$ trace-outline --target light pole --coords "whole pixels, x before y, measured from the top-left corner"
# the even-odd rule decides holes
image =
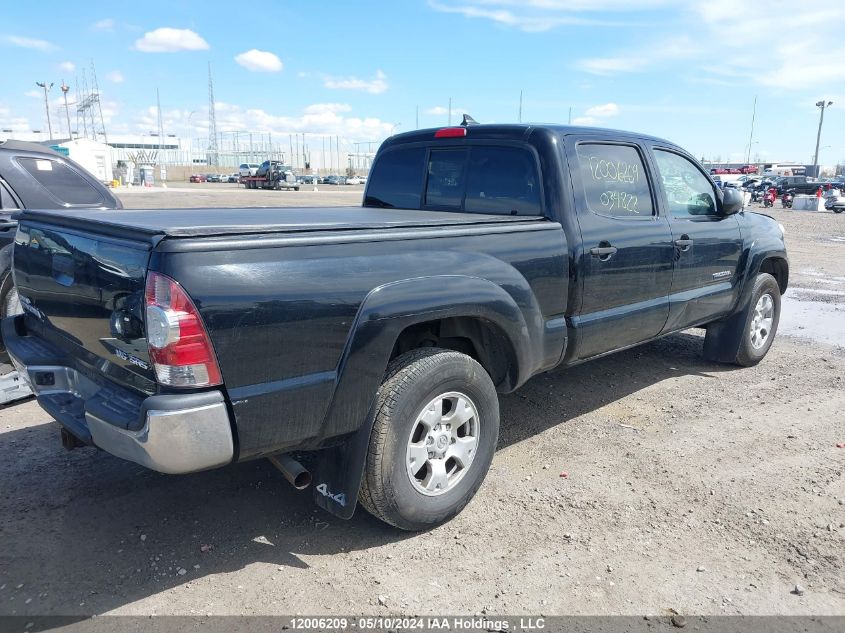
[[[814,104],[820,108],[820,117],[817,135],[816,147],[815,151],[813,164],[814,168],[814,177],[818,177],[819,170],[818,165],[818,158],[820,139],[825,109],[834,103],[831,101],[820,100]]]
[[[68,93],[71,87],[67,86],[63,80],[60,88],[63,94],[66,114],[68,134],[68,138],[72,140],[73,136],[71,128],[69,113],[68,100]]]
[[[53,84],[52,82],[48,84],[45,82],[36,82],[36,85],[44,89],[45,110],[47,117],[49,135],[49,139],[52,140],[53,136],[50,115],[49,110],[48,91],[52,88]]]
[[[187,119],[187,123],[186,130],[188,138],[189,143],[188,154],[188,158],[191,165],[193,165],[193,139],[191,131],[191,117],[199,111],[194,110],[189,113]]]

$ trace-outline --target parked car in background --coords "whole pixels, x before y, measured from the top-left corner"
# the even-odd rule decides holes
[[[199,183],[206,182],[206,176],[202,174],[194,174],[189,177],[189,182],[194,183]]]
[[[206,175],[206,181],[210,183],[217,183],[221,182],[221,178],[220,174],[211,173]]]
[[[231,174],[227,177],[227,182],[230,183],[238,183],[240,180],[240,174],[236,172]]]
[[[346,179],[346,183],[344,184],[351,185],[359,185],[363,183],[362,179],[358,176],[352,175],[354,176],[348,176]]]
[[[345,176],[333,175],[329,175],[326,179],[325,183],[332,185],[341,185],[346,184],[347,180]]]
[[[72,218],[74,211],[82,209],[120,209],[124,206],[104,185],[77,163],[40,144],[17,141],[0,142],[0,318],[19,313],[21,308],[10,271],[13,245],[17,222],[11,217],[13,213],[23,208],[60,209]],[[0,341],[0,351],[5,349]]]
[[[239,167],[239,175],[242,177],[246,177],[255,176],[259,168],[259,164],[253,163],[242,163]]]

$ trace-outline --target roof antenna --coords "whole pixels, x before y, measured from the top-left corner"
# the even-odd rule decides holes
[[[463,119],[460,125],[465,127],[472,125],[478,125],[478,122],[472,117],[468,114],[464,113],[463,115]]]

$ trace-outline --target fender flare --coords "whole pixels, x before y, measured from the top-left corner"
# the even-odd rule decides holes
[[[717,362],[734,363],[744,335],[744,327],[748,319],[749,312],[752,308],[751,302],[754,283],[764,261],[771,258],[782,259],[788,263],[786,252],[780,244],[771,249],[758,247],[758,243],[753,243],[744,272],[743,283],[735,309],[729,316],[708,325],[703,350],[704,357],[709,360]]]

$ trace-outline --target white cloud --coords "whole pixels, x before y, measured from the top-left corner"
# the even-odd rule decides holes
[[[113,83],[123,83],[125,79],[123,74],[119,70],[115,70],[108,72],[105,76],[107,80]]]
[[[584,115],[576,117],[572,120],[573,125],[594,126],[603,124],[605,119],[619,115],[620,109],[616,103],[607,103],[589,107],[585,110]]]
[[[28,118],[15,115],[8,106],[0,103],[0,138],[7,136],[1,130],[10,130],[13,132],[29,132],[32,128],[31,124]]]
[[[115,27],[115,20],[111,18],[106,18],[97,21],[91,25],[91,29],[96,31],[100,31],[109,32],[113,31]]]
[[[361,116],[347,116],[353,110],[348,104],[332,103],[320,103],[307,106],[297,115],[278,115],[262,109],[250,108],[218,101],[215,112],[218,131],[249,130],[255,132],[284,136],[295,133],[332,136],[338,136],[344,139],[364,141],[376,141],[389,136],[393,124],[375,117]],[[165,132],[182,135],[190,128],[192,136],[203,136],[208,134],[208,116],[206,108],[192,114],[186,110],[162,111]],[[134,132],[148,132],[157,128],[157,114],[155,106],[151,105],[135,116],[131,127]],[[245,142],[242,135],[240,143]]]
[[[619,106],[614,103],[608,103],[606,104],[593,106],[587,109],[585,113],[587,117],[602,118],[616,116],[619,112]]]
[[[76,67],[74,63],[70,61],[65,61],[58,64],[59,69],[66,72],[71,73],[75,71]]]
[[[367,80],[360,79],[356,77],[351,77],[341,78],[328,76],[324,78],[324,87],[331,89],[338,89],[359,90],[367,92],[371,94],[379,94],[385,92],[388,88],[387,77],[381,70],[377,70],[374,78]]]
[[[515,28],[528,32],[538,32],[547,31],[561,26],[598,25],[615,25],[622,26],[626,23],[622,19],[610,21],[605,18],[607,14],[616,15],[652,9],[671,4],[676,4],[679,0],[505,0],[429,0],[429,6],[436,11],[462,15],[467,18],[486,19],[505,27]]]
[[[9,35],[2,37],[4,41],[10,44],[18,47],[41,51],[42,52],[48,52],[57,48],[53,43],[44,40],[20,36]]]
[[[607,55],[582,58],[574,63],[575,68],[591,74],[608,76],[659,70],[685,63],[679,71],[686,82],[706,85],[753,84],[793,91],[814,88],[845,80],[845,47],[840,26],[845,18],[845,3],[831,4],[822,0],[803,0],[799,6],[780,1],[762,14],[757,7],[728,0],[695,0],[681,5],[681,10],[665,25],[673,35],[650,31],[639,41],[632,41],[629,47],[610,48]],[[789,13],[789,25],[792,33],[812,33],[811,37],[793,37],[773,38],[770,34],[782,28],[785,11]],[[765,60],[748,53],[755,50],[766,50]],[[678,36],[673,33],[690,33],[690,36]]]
[[[283,64],[280,58],[272,52],[257,50],[259,49],[252,49],[235,56],[235,60],[238,64],[251,71],[258,72],[280,72],[283,68]]]
[[[167,27],[162,27],[146,33],[134,43],[137,51],[158,53],[165,52],[191,51],[206,50],[210,48],[208,43],[197,33],[189,29],[179,29]]]
[[[441,106],[435,106],[425,110],[424,113],[425,114],[436,116],[440,116],[447,115],[449,111],[447,107]],[[453,107],[450,113],[454,116],[460,116],[467,110],[463,108]]]
[[[320,103],[318,104],[314,104],[307,106],[303,111],[307,114],[320,114],[328,112],[334,113],[347,112],[352,110],[351,106],[347,104],[337,103]]]
[[[24,93],[24,96],[32,98],[39,98],[43,97],[43,91],[41,90],[29,90]]]
[[[675,61],[699,58],[706,59],[707,55],[703,52],[701,40],[693,40],[685,36],[674,36],[669,38],[604,57],[587,58],[579,60],[575,63],[576,68],[595,75],[614,75],[635,72],[643,72]]]

